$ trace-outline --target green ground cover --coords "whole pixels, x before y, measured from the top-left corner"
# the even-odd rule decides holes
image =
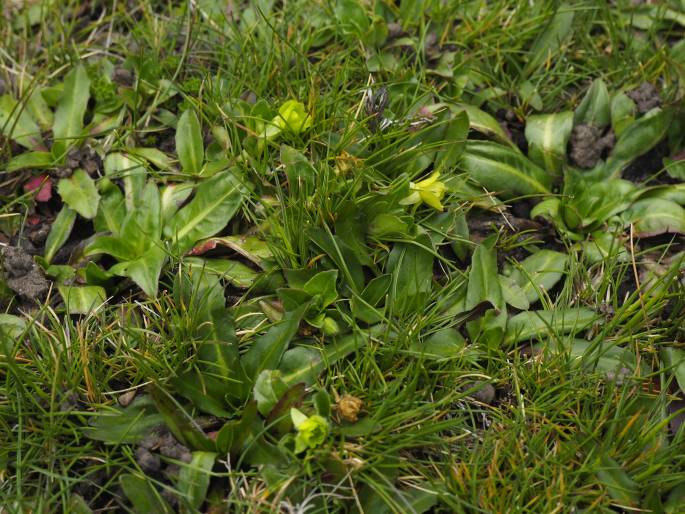
[[[685,42],[685,1],[615,2],[317,0],[195,1],[123,0],[7,0],[0,17],[0,512],[433,513],[685,512]]]

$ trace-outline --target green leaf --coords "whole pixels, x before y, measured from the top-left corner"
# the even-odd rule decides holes
[[[54,142],[52,148],[52,154],[57,159],[63,159],[68,149],[75,141],[82,136],[84,126],[83,121],[90,96],[89,92],[90,80],[84,66],[80,64],[65,76],[64,89],[56,109],[53,130]]]
[[[33,119],[24,105],[13,99],[9,94],[5,94],[0,99],[0,132],[10,139],[14,140],[20,145],[30,150],[39,148],[43,146],[40,128]]]
[[[117,274],[131,278],[149,297],[153,298],[157,297],[159,279],[161,271],[167,256],[164,249],[159,242],[151,246],[144,256],[129,262],[125,263],[121,270],[117,270]]]
[[[58,285],[58,289],[64,301],[67,312],[73,314],[88,314],[106,302],[106,293],[103,287],[95,286],[72,286]]]
[[[404,243],[397,243],[391,252],[388,258],[386,269],[392,276],[392,282],[390,288],[390,300],[396,313],[407,313],[416,309],[422,310],[432,290],[433,278],[433,264],[434,258],[430,238],[424,234],[417,238],[414,244]]]
[[[608,90],[606,85],[602,79],[595,79],[592,83],[581,102],[577,107],[574,113],[574,125],[585,124],[589,124],[601,128],[606,127],[611,121],[611,104]]]
[[[291,340],[297,332],[301,320],[310,304],[304,304],[294,311],[286,313],[281,321],[275,324],[264,334],[256,340],[242,357],[242,363],[248,378],[253,381],[257,379],[258,375],[265,369],[276,369]]]
[[[663,347],[661,351],[661,356],[666,367],[671,368],[677,383],[682,393],[685,394],[685,350],[672,347]]]
[[[509,344],[564,333],[574,333],[583,330],[591,325],[597,317],[595,312],[586,308],[570,308],[564,309],[541,311],[530,311],[519,313],[508,320],[504,343]]]
[[[626,128],[632,124],[635,120],[636,104],[623,92],[617,94],[612,98],[610,107],[611,113],[611,122],[612,128],[616,137],[621,137]]]
[[[487,141],[468,141],[461,162],[461,166],[471,178],[489,190],[506,198],[510,198],[520,194],[527,195],[544,194],[549,193],[552,177],[528,159],[518,151],[511,148]]]
[[[92,439],[112,444],[134,444],[144,439],[152,430],[163,425],[163,418],[157,411],[152,400],[148,395],[136,397],[131,404],[124,408],[118,407],[102,409],[96,412],[91,419],[90,426],[83,429],[86,436]]]
[[[213,441],[208,438],[196,422],[178,403],[172,396],[158,385],[153,383],[149,387],[149,391],[159,412],[163,418],[166,425],[179,442],[193,450],[213,451],[217,448]]]
[[[656,198],[640,200],[632,205],[623,215],[627,222],[634,224],[635,234],[639,237],[650,237],[661,234],[668,233],[674,233],[685,234],[685,209],[674,202],[668,200]]]
[[[498,279],[496,254],[494,249],[490,248],[484,244],[480,244],[475,250],[473,254],[471,268],[469,274],[467,293],[465,306],[466,310],[471,310],[483,301],[488,301],[498,309],[503,306],[503,298],[501,288]]]
[[[162,224],[165,225],[192,194],[194,187],[193,183],[187,182],[177,184],[171,184],[164,187],[161,193],[161,212]]]
[[[563,253],[544,249],[533,254],[520,263],[520,268],[517,267],[511,275],[511,277],[519,286],[531,305],[540,299],[540,292],[548,291],[560,280],[566,269],[569,260],[568,255]]]
[[[93,512],[83,497],[77,494],[71,494],[67,510],[72,514],[92,514]]]
[[[566,157],[566,149],[573,126],[573,113],[568,111],[557,113],[531,116],[526,120],[525,136],[529,144],[528,154],[531,160],[537,164],[544,167],[552,176],[560,176]]]
[[[223,382],[219,379],[202,373],[197,370],[192,370],[185,373],[182,373],[170,380],[170,382],[174,389],[188,399],[199,409],[204,412],[220,417],[231,417],[232,413],[226,409],[226,403],[222,393],[224,388]]]
[[[58,251],[68,239],[73,227],[76,217],[76,211],[73,210],[66,206],[63,206],[53,223],[45,243],[45,248],[44,259],[49,263]]]
[[[129,213],[133,211],[141,205],[141,197],[145,187],[147,173],[144,167],[139,164],[125,155],[120,153],[112,153],[107,155],[104,161],[104,168],[106,176],[113,180],[121,178],[124,185],[124,194],[126,209]]]
[[[439,360],[455,358],[463,354],[466,347],[466,343],[464,338],[455,328],[444,328],[430,335],[424,342],[417,341],[411,345],[411,350],[416,353],[422,358],[432,360]]]
[[[93,222],[97,232],[110,232],[115,236],[119,235],[126,216],[126,209],[124,196],[118,186],[113,183],[109,178],[103,177],[98,183],[99,192],[101,197],[96,217]]]
[[[16,341],[26,329],[26,322],[21,318],[17,316],[9,314],[0,313],[0,341],[4,337],[8,337]]]
[[[620,176],[621,171],[636,158],[647,152],[655,146],[664,138],[673,117],[673,112],[669,109],[664,110],[654,109],[641,118],[629,125],[620,135],[606,163],[604,171],[605,176]]]
[[[559,51],[562,45],[571,34],[574,17],[574,10],[569,4],[561,3],[545,28],[541,32],[530,49],[528,62],[522,74],[522,75],[527,76],[533,73],[547,61],[554,58]]]
[[[336,288],[336,284],[338,275],[338,270],[327,270],[317,274],[304,284],[303,289],[304,291],[313,296],[318,295],[320,298],[320,307],[326,307],[335,301],[338,296]]]
[[[180,117],[176,129],[176,134],[175,139],[176,145],[176,149],[183,171],[190,174],[199,174],[202,168],[204,161],[204,148],[200,124],[196,114],[193,110],[186,110]]]
[[[526,295],[517,282],[508,276],[502,275],[498,275],[499,284],[501,289],[503,298],[506,303],[519,310],[528,310],[530,303]]]
[[[51,153],[40,151],[33,151],[31,152],[26,152],[13,157],[6,165],[6,171],[11,172],[29,168],[39,169],[51,167],[54,165],[54,160]]]
[[[307,234],[314,244],[323,250],[331,259],[342,273],[348,285],[353,291],[357,292],[363,288],[364,284],[364,273],[360,262],[355,253],[339,236],[331,234],[329,230],[325,230],[318,227],[312,227],[307,230]]]
[[[136,160],[140,161],[141,159],[145,162],[141,162],[141,164],[147,162],[152,164],[161,170],[172,170],[172,159],[167,154],[156,148],[134,147],[136,148],[126,148],[127,152]]]
[[[70,178],[60,179],[58,183],[58,192],[63,201],[72,209],[82,216],[87,219],[91,219],[96,216],[100,197],[94,182],[92,178],[82,169],[77,169]]]
[[[200,507],[204,501],[208,490],[211,478],[211,473],[217,454],[213,452],[197,451],[192,453],[192,458],[190,463],[181,465],[178,479],[177,490],[185,501],[185,504],[191,509],[184,509],[182,504],[181,512],[196,512]]]
[[[612,498],[623,505],[628,506],[638,506],[641,496],[640,487],[616,461],[607,455],[601,455],[598,464],[597,478],[608,490]]]
[[[237,288],[248,288],[252,286],[260,274],[247,266],[241,262],[227,259],[208,259],[196,257],[186,257],[183,262],[193,268],[200,269],[204,269],[208,272],[213,273],[226,280]]]
[[[514,144],[496,119],[491,115],[475,106],[468,104],[458,104],[456,108],[462,109],[467,113],[470,129],[495,137],[501,143],[514,147]]]
[[[268,415],[281,398],[288,390],[288,385],[282,380],[280,370],[267,370],[262,371],[257,378],[253,391],[254,399],[257,403],[259,412],[264,416]]]
[[[119,477],[119,482],[126,496],[129,500],[138,514],[154,513],[165,514],[172,514],[173,510],[147,478],[131,474],[124,474]]]
[[[243,188],[233,174],[229,171],[218,173],[198,187],[195,196],[191,202],[175,214],[164,229],[165,236],[175,242],[179,252],[186,253],[197,241],[211,236],[223,229],[240,207],[243,200]]]

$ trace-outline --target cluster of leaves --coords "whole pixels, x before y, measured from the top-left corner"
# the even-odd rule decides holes
[[[541,362],[566,361],[569,373],[612,387],[621,380],[632,384],[637,400],[625,408],[632,420],[654,417],[634,463],[618,462],[610,453],[583,447],[583,457],[614,505],[672,510],[683,496],[683,484],[672,478],[644,496],[637,482],[647,480],[658,467],[642,461],[646,451],[663,456],[683,445],[683,427],[667,435],[673,416],[665,409],[647,408],[638,387],[659,375],[663,389],[685,394],[685,351],[672,341],[683,336],[680,326],[665,327],[649,352],[636,352],[631,331],[667,306],[682,322],[685,257],[677,239],[685,234],[682,91],[646,111],[631,97],[634,83],[611,89],[600,77],[594,80],[574,109],[542,114],[548,96],[537,81],[565,48],[576,13],[569,4],[529,6],[531,19],[548,19],[546,26],[516,44],[526,48],[524,63],[510,64],[512,83],[493,86],[474,62],[460,62],[456,48],[414,35],[415,18],[429,17],[433,32],[447,35],[459,21],[481,17],[480,3],[403,2],[399,5],[339,0],[329,21],[320,5],[313,9],[311,47],[361,42],[366,70],[382,80],[408,62],[427,69],[435,88],[417,89],[398,80],[387,89],[359,87],[363,98],[320,105],[315,90],[273,98],[248,92],[239,96],[221,71],[202,80],[192,76],[179,87],[151,57],[132,58],[119,70],[106,59],[74,64],[60,82],[8,93],[0,98],[0,130],[8,142],[4,171],[21,177],[26,193],[15,209],[26,216],[44,203],[57,211],[35,263],[57,288],[62,301],[52,304],[64,318],[87,321],[135,296],[145,302],[142,311],[165,321],[151,330],[146,319],[132,322],[130,346],[140,355],[141,369],[115,379],[126,388],[149,384],[132,402],[79,415],[78,435],[113,448],[144,448],[149,435],[167,432],[191,454],[178,470],[162,475],[140,463],[116,476],[122,491],[137,512],[193,512],[222,502],[221,465],[243,474],[258,470],[267,496],[326,507],[306,490],[316,475],[338,486],[354,474],[367,480],[359,497],[331,497],[340,509],[425,512],[432,508],[457,509],[464,469],[447,462],[449,477],[400,479],[397,461],[413,459],[411,442],[393,439],[407,424],[458,445],[455,431],[486,432],[486,424],[458,404],[470,397],[466,390],[412,411],[417,420],[378,403],[372,412],[356,396],[344,404],[328,382],[338,369],[355,376],[363,366],[385,392],[400,388],[398,405],[427,382],[426,376],[453,374],[459,365],[482,377],[501,356],[520,355],[522,348]],[[23,342],[36,335],[36,324],[18,312],[26,299],[17,294],[0,317],[0,338],[11,369],[24,361]],[[609,291],[610,277],[595,291],[582,279],[609,276],[623,264],[633,266],[637,290],[623,298]],[[157,367],[136,332],[184,340],[176,354]],[[245,8],[238,29],[267,39],[272,1]],[[227,35],[234,29],[216,2],[202,1],[196,9],[214,31]],[[677,18],[677,9],[635,8],[630,19],[645,31],[658,20]],[[658,151],[665,172],[636,181],[629,172],[644,155]],[[548,236],[513,228],[510,209],[527,205],[533,227],[549,223]],[[526,124],[518,141],[497,111],[515,97],[511,121],[519,118]],[[102,164],[86,167],[73,156],[90,148]],[[677,72],[682,74],[684,45],[667,49]],[[9,222],[1,226],[14,241],[21,241],[21,229]],[[473,220],[504,220],[483,234]],[[580,163],[581,142],[594,157],[591,166]],[[613,424],[596,442],[611,449]],[[496,510],[492,499],[479,498],[474,508]],[[423,447],[421,460],[448,462]],[[74,493],[69,501],[88,513],[86,502]],[[665,249],[652,243],[655,236],[671,238]],[[378,465],[369,473],[357,454]],[[684,472],[681,461],[669,463],[675,474]],[[584,132],[601,136],[583,144]],[[528,422],[521,399],[523,426]]]

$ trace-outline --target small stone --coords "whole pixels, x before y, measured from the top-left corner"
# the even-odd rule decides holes
[[[492,384],[484,382],[476,382],[468,387],[467,389],[477,388],[473,393],[469,394],[469,397],[481,403],[489,405],[493,403],[496,394],[496,390]]]
[[[156,455],[151,452],[145,447],[139,446],[135,452],[135,459],[138,464],[142,470],[149,472],[154,472],[159,470],[161,466],[160,456]]]
[[[137,390],[133,389],[135,390],[128,391],[120,395],[119,395],[117,399],[119,404],[123,407],[127,406],[132,402],[136,395]]]

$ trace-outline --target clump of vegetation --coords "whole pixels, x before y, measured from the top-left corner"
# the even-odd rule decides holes
[[[54,1],[7,3],[0,33],[0,480],[0,505],[9,512],[616,512],[682,512],[685,504],[685,103],[685,10],[682,3],[474,1],[195,2],[64,2]]]

